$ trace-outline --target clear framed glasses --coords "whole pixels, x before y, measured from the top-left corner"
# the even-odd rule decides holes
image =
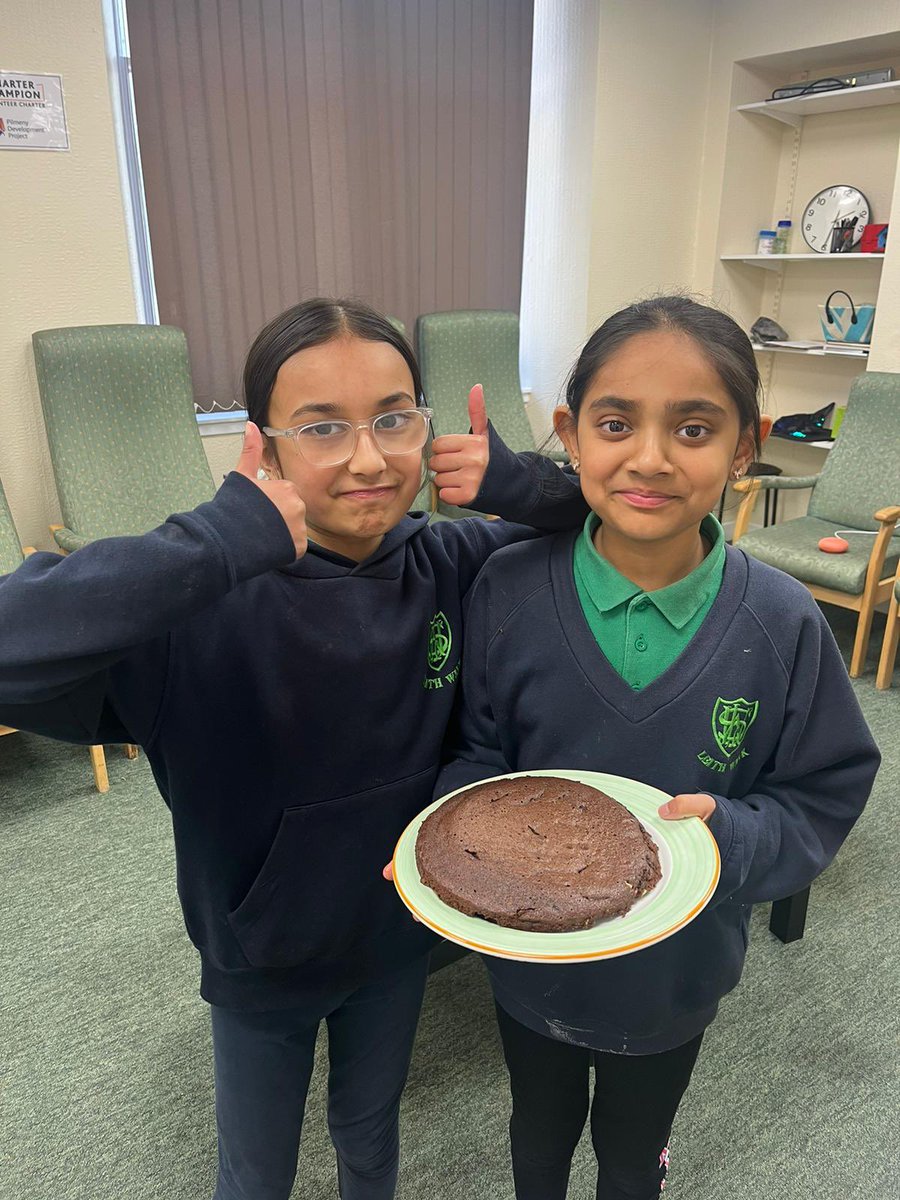
[[[427,439],[433,411],[425,406],[406,409],[391,410],[357,423],[339,419],[323,420],[287,429],[264,428],[263,432],[270,437],[281,437],[290,439],[298,453],[311,465],[324,467],[341,465],[351,459],[356,450],[360,429],[367,429],[379,450],[388,456],[410,454],[421,450]]]

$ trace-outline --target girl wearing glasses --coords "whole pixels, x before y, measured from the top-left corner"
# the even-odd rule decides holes
[[[314,300],[289,310],[262,330],[249,352],[244,378],[248,425],[242,457],[213,500],[143,536],[95,542],[67,558],[38,553],[0,583],[0,722],[73,741],[138,743],[144,747],[174,822],[179,892],[188,931],[201,956],[201,994],[211,1004],[219,1143],[218,1200],[287,1200],[293,1184],[317,1029],[324,1018],[329,1029],[329,1118],[343,1200],[387,1200],[394,1195],[398,1158],[398,1114],[433,937],[409,917],[380,873],[406,823],[430,801],[460,669],[462,596],[493,549],[545,529],[580,524],[585,511],[577,483],[539,455],[513,456],[488,427],[479,390],[472,389],[473,434],[436,439],[431,462],[444,500],[526,520],[533,529],[477,519],[429,524],[426,513],[407,514],[421,486],[429,420],[414,354],[390,322],[362,304]]]

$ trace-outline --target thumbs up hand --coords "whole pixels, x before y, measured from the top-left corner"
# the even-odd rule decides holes
[[[472,502],[480,490],[489,461],[488,434],[488,422],[482,385],[477,384],[470,391],[468,405],[471,433],[463,435],[443,435],[434,439],[429,463],[441,500],[449,504],[464,506]]]
[[[254,423],[248,422],[245,428],[243,447],[234,471],[250,481],[262,491],[278,510],[283,519],[294,542],[297,559],[305,554],[307,547],[306,509],[296,485],[284,479],[260,480],[258,476],[262,463],[263,451],[262,433]]]

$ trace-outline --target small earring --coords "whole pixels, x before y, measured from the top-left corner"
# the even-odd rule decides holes
[[[735,480],[739,480],[742,476],[744,472],[744,468],[735,468],[732,472],[732,478]]]

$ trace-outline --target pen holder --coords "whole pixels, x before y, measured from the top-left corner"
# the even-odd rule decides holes
[[[832,229],[831,242],[829,248],[830,253],[850,253],[854,248],[855,226],[837,226]]]
[[[876,305],[867,303],[855,305],[848,293],[837,289],[829,295],[824,304],[818,306],[823,337],[826,341],[859,344],[866,344],[870,343]],[[831,305],[834,295],[844,295],[848,303],[844,305]]]

